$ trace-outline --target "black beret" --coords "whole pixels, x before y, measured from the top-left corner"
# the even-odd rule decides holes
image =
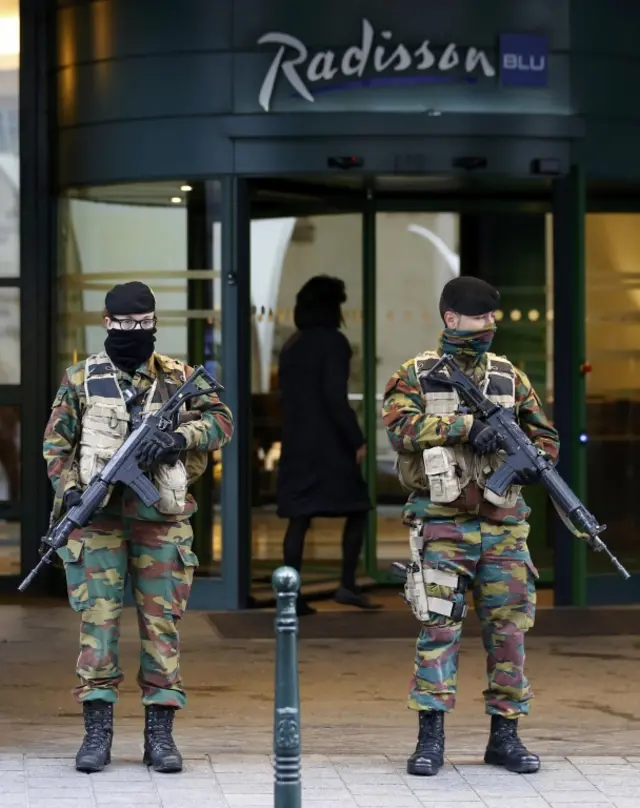
[[[492,285],[481,279],[468,276],[453,278],[444,286],[441,294],[439,307],[440,313],[443,318],[446,311],[450,311],[467,316],[475,316],[494,311],[500,306],[500,294]]]
[[[138,281],[132,281],[117,285],[108,292],[105,298],[105,308],[110,315],[120,316],[130,314],[142,314],[155,311],[156,301],[151,289],[146,285]]]

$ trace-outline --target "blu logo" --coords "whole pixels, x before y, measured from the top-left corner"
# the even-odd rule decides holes
[[[548,78],[548,45],[546,36],[526,34],[505,34],[500,36],[500,82],[503,86],[518,87],[546,87]]]
[[[530,71],[544,71],[546,68],[546,58],[542,56],[529,55],[528,57],[521,54],[509,53],[503,54],[502,61],[502,65],[505,70]]]

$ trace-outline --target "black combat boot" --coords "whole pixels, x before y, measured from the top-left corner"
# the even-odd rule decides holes
[[[524,774],[537,772],[540,767],[540,759],[534,754],[529,752],[521,741],[518,735],[518,720],[492,714],[491,721],[491,732],[484,758],[486,764],[504,767],[511,772]]]
[[[76,770],[86,773],[93,773],[102,771],[105,766],[111,762],[111,748],[113,736],[113,704],[100,700],[83,701],[83,715],[86,734],[76,756]]]
[[[407,772],[412,775],[423,776],[431,776],[436,775],[444,763],[444,745],[445,741],[444,730],[444,711],[419,711],[419,727],[418,742],[414,753],[407,762]]]
[[[182,768],[182,757],[175,744],[172,735],[173,721],[176,708],[162,705],[151,705],[145,707],[144,753],[143,763],[152,766],[155,771],[165,773],[181,772]]]

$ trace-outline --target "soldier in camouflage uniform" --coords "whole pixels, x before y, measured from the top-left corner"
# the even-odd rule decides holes
[[[80,654],[77,663],[78,685],[72,693],[83,708],[86,735],[76,757],[76,769],[89,773],[102,770],[110,761],[113,728],[113,708],[123,676],[118,659],[118,643],[126,578],[130,575],[136,604],[141,650],[138,681],[145,710],[144,763],[164,772],[181,771],[183,760],[172,738],[174,712],[184,706],[186,698],[180,673],[178,623],[185,610],[198,560],[192,549],[193,535],[189,520],[197,506],[187,487],[205,471],[209,452],[227,444],[233,433],[233,415],[214,393],[190,400],[173,430],[142,446],[138,460],[147,470],[161,497],[156,506],[148,507],[128,488],[116,486],[88,526],[72,533],[67,545],[58,551],[65,568],[70,605],[81,615]],[[136,281],[115,286],[105,298],[105,350],[65,370],[44,435],[43,451],[49,477],[56,492],[54,511],[76,505],[84,488],[120,447],[143,412],[157,409],[193,370],[188,365],[154,352],[156,326],[155,299],[149,287]],[[137,408],[127,411],[122,392],[129,388],[145,391]]]
[[[484,488],[487,477],[499,464],[496,431],[469,414],[462,414],[457,392],[423,377],[444,352],[453,355],[458,366],[478,384],[492,401],[510,409],[525,434],[554,463],[559,451],[558,433],[544,414],[539,398],[525,374],[505,359],[489,352],[495,329],[494,311],[499,307],[499,292],[482,280],[463,276],[450,281],[443,289],[439,307],[445,326],[437,351],[429,351],[407,362],[389,380],[384,395],[382,413],[389,439],[398,456],[398,471],[403,486],[411,491],[402,519],[415,533],[411,535],[421,548],[429,616],[419,635],[408,706],[419,714],[418,744],[406,767],[410,775],[436,775],[444,761],[444,714],[455,707],[458,654],[468,587],[473,587],[474,605],[482,625],[487,661],[488,686],[484,693],[487,714],[491,715],[491,729],[484,762],[524,774],[539,770],[539,758],[526,749],[517,735],[518,717],[527,714],[533,694],[524,672],[524,634],[534,623],[537,572],[527,546],[529,510],[521,494],[521,486],[536,479],[531,468],[500,499]]]

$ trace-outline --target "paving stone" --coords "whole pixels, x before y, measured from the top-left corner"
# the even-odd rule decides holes
[[[478,684],[484,677],[485,661],[482,646],[471,637],[461,649],[460,694],[455,710],[447,718],[447,763],[436,778],[409,777],[405,764],[415,745],[416,716],[405,709],[406,688],[414,660],[411,641],[358,639],[358,653],[353,653],[353,640],[299,641],[303,727],[302,784],[303,808],[521,808],[636,808],[640,805],[640,754],[640,734],[634,716],[640,714],[640,690],[633,676],[619,678],[615,695],[606,690],[616,655],[623,654],[640,663],[640,651],[626,637],[535,638],[527,639],[527,660],[537,697],[523,737],[543,759],[540,773],[525,778],[483,764],[488,725]],[[111,764],[103,772],[88,776],[75,771],[74,758],[83,733],[81,710],[69,696],[77,650],[77,615],[65,607],[48,609],[6,606],[0,612],[0,630],[9,639],[3,650],[9,662],[0,669],[3,709],[0,718],[0,808],[273,808],[273,704],[271,694],[274,650],[272,641],[228,640],[215,636],[205,614],[191,613],[181,627],[183,672],[190,701],[176,723],[176,739],[186,761],[182,774],[161,775],[141,765],[143,710],[135,680],[139,651],[134,609],[125,608],[119,656],[127,677],[116,710],[116,730]],[[585,664],[580,654],[591,646],[604,655]],[[570,698],[557,684],[559,680],[572,682]],[[47,683],[43,693],[43,670],[46,661]],[[624,702],[625,714],[615,709]]]
[[[542,796],[532,797],[520,797],[516,799],[511,799],[509,795],[497,798],[485,798],[484,801],[485,808],[515,808],[548,808],[548,802]],[[434,803],[434,808],[440,808],[439,803]]]
[[[26,794],[12,793],[4,793],[0,787],[0,805],[4,808],[28,808],[27,798]]]
[[[429,799],[419,798],[419,805],[425,808],[484,808],[485,804],[484,802],[455,801],[435,802]],[[500,808],[517,808],[517,806],[505,806],[504,802],[500,804]]]

